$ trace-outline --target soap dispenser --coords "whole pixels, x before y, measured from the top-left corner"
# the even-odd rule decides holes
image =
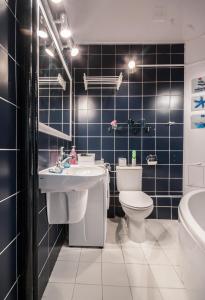
[[[75,149],[75,145],[74,147],[73,145],[70,153],[71,158],[72,157],[70,161],[71,164],[73,165],[77,164],[77,154]]]

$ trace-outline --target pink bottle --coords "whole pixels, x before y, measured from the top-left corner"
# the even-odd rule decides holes
[[[72,146],[72,148],[70,154],[72,157],[70,161],[70,164],[74,165],[77,164],[77,154],[75,148],[75,146]]]

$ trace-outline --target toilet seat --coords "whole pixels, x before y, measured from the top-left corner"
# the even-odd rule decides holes
[[[119,195],[119,199],[122,205],[123,205],[129,208],[138,210],[142,210],[150,207],[153,206],[153,202],[152,198],[148,195],[141,191],[121,191]]]

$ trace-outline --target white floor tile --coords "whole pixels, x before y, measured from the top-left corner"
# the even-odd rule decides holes
[[[169,232],[167,231],[165,235],[161,236],[158,240],[159,245],[163,248],[177,248],[179,244],[179,242],[177,238]]]
[[[127,235],[123,235],[120,240],[121,246],[123,248],[139,248],[142,246],[140,245],[142,244],[131,241]]]
[[[128,274],[129,281],[131,286],[142,287],[155,287],[157,286],[152,273],[149,266],[148,265],[132,264],[127,264],[126,266]]]
[[[96,285],[86,285],[76,284],[74,290],[74,294],[72,300],[102,300],[102,286]],[[55,300],[59,300],[61,299],[57,299]]]
[[[58,260],[65,260],[67,261],[78,262],[80,257],[81,250],[80,248],[76,248],[68,247],[63,246],[61,249],[60,254],[59,252]]]
[[[171,264],[177,266],[180,264],[180,252],[179,248],[163,248],[163,250],[170,261]]]
[[[163,288],[183,288],[183,285],[181,281],[177,275],[173,267],[172,266],[152,265],[150,266],[153,273],[155,279],[157,283],[158,287]]]
[[[116,234],[123,235],[123,234],[127,234],[127,226],[126,222],[124,218],[119,218],[117,217],[113,219],[108,219],[108,227],[107,231],[108,233],[112,232]]]
[[[108,219],[107,234],[106,242],[109,243],[119,243],[121,236],[122,236],[127,233],[125,228],[124,221],[122,218],[116,218],[114,219]]]
[[[107,233],[106,238],[106,244],[111,246],[113,245],[114,247],[119,246],[120,246],[120,242],[121,238],[119,235],[117,235],[115,231],[113,231],[109,230]]]
[[[102,283],[101,272],[101,263],[88,263],[80,262],[79,265],[76,279],[76,283],[89,284],[94,284],[99,285]]]
[[[82,249],[80,259],[81,262],[101,262],[101,249],[84,249],[86,248]]]
[[[174,266],[176,265],[173,266],[178,276],[183,283],[182,273],[182,271],[180,267],[181,266]]]
[[[74,283],[77,271],[77,268],[78,264],[74,262],[61,261],[57,261],[55,265],[49,281],[52,282],[70,283]]]
[[[142,243],[140,245],[143,249],[144,245],[146,247],[150,247],[159,246],[157,239],[149,233],[146,235],[148,236],[146,240]]]
[[[139,288],[133,287],[131,288],[132,292],[133,300],[163,300],[158,289],[156,288]]]
[[[178,235],[178,222],[169,220],[146,220],[146,241],[143,243],[137,243],[130,241],[127,235],[127,227],[124,219],[116,218],[112,220],[108,220],[108,231],[106,244],[104,249],[74,248],[64,246],[61,250],[57,261],[42,299],[49,300],[114,300],[174,300],[188,300],[186,291],[180,278],[181,271],[179,266],[180,258]]]
[[[129,287],[121,287],[107,286],[103,286],[103,300],[115,300],[113,299],[120,300],[132,300],[132,298],[131,291]]]
[[[143,248],[144,254],[149,264],[165,265],[169,265],[171,264],[170,261],[164,253],[161,247],[145,247]]]
[[[127,248],[123,248],[123,252],[125,263],[132,263],[147,264],[147,262],[144,255],[143,250],[140,248],[131,248],[125,247]]]
[[[119,264],[103,263],[102,266],[102,275],[103,285],[122,286],[129,286],[129,284],[126,269],[124,264]]]
[[[106,243],[104,245],[104,249],[121,249],[121,244],[119,243],[114,243],[106,241]]]
[[[124,261],[121,248],[117,249],[103,249],[102,252],[102,262],[105,263],[103,262],[118,263],[124,263]]]
[[[147,228],[148,232],[154,236],[157,240],[166,235],[167,231],[165,227],[164,227],[162,223],[157,220],[148,220],[147,224]]]
[[[57,300],[55,299],[64,300],[71,300],[73,292],[74,284],[70,284],[54,283],[48,283],[48,284],[44,293],[43,298],[43,299],[50,300]]]
[[[188,295],[185,289],[160,289],[161,294],[163,298],[163,300],[174,300],[172,299],[181,300],[189,300]]]
[[[179,222],[176,220],[168,220],[162,219],[157,221],[162,224],[167,230],[175,230],[177,232],[179,228]]]

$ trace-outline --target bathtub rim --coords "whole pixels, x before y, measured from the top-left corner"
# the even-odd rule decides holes
[[[178,210],[179,214],[179,220],[194,240],[200,248],[204,251],[205,251],[205,232],[197,222],[193,216],[190,210],[189,205],[189,201],[193,196],[198,194],[203,193],[205,194],[205,189],[198,189],[189,192],[182,197]]]

